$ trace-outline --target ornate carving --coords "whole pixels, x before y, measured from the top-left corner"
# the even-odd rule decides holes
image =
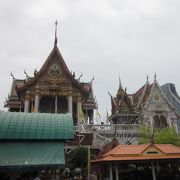
[[[49,74],[51,77],[56,79],[57,78],[62,74],[60,67],[56,64],[52,64],[49,70]]]
[[[50,78],[47,78],[46,81],[51,84],[56,85],[60,84],[66,80],[66,77],[63,75],[62,75],[58,78],[54,77],[54,76]]]
[[[157,101],[161,98],[157,95],[155,95],[154,99],[155,97],[155,101],[156,99]]]

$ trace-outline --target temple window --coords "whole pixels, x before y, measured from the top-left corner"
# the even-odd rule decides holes
[[[154,123],[154,127],[157,128],[164,128],[168,127],[166,116],[162,115],[158,116],[160,115],[156,115],[153,117]]]

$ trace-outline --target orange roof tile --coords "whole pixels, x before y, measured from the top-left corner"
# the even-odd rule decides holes
[[[180,147],[175,146],[171,144],[156,144],[155,146],[163,152],[167,154],[180,153]]]
[[[124,161],[143,160],[164,159],[180,159],[180,147],[175,146],[170,144],[144,144],[140,145],[119,145],[112,149],[108,152],[104,154],[99,158],[96,160],[91,162],[95,162],[114,161]],[[146,153],[146,150],[149,149],[150,147],[150,151],[154,149],[152,148],[157,149],[155,150],[159,152],[156,154],[150,154]]]
[[[150,145],[148,144],[144,144],[140,145],[119,145],[111,150],[102,156],[107,156],[111,154],[122,155],[129,155],[136,154],[140,154]]]
[[[159,159],[157,160],[164,159],[180,159],[180,154],[177,155],[177,154],[173,155],[155,155],[139,156],[121,156],[117,157],[111,156],[105,157],[101,159],[98,159],[94,161],[91,161],[95,163],[96,162],[112,161],[134,161],[138,160],[136,161],[149,160],[155,160]]]

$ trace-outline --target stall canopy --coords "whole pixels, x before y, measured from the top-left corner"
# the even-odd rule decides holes
[[[74,138],[74,132],[72,116],[69,114],[52,114],[42,113],[44,114],[36,113],[28,113],[6,112],[0,112],[0,167],[29,166],[62,166],[65,164],[64,151],[64,143],[66,140],[70,140]]]

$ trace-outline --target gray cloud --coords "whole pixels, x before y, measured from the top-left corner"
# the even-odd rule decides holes
[[[107,92],[116,93],[118,86],[118,74],[120,74],[124,88],[126,86],[129,93],[133,93],[145,83],[147,74],[151,75],[149,80],[153,81],[153,74],[156,72],[158,76],[158,80],[160,84],[171,82],[175,83],[178,91],[180,92],[179,71],[179,60],[180,54],[179,50],[180,44],[180,14],[179,10],[180,4],[178,0],[100,0],[38,0],[26,1],[20,0],[16,1],[5,0],[7,1],[0,0],[0,61],[1,65],[0,68],[1,86],[0,109],[3,109],[3,102],[11,87],[11,80],[10,73],[12,70],[16,78],[24,78],[23,72],[25,68],[30,75],[36,67],[40,68],[50,52],[53,46],[54,34],[54,22],[57,18],[59,22],[58,31],[58,45],[65,60],[69,68],[79,74],[82,72],[84,81],[89,81],[93,75],[95,76],[94,89],[101,112],[105,112],[106,107],[110,111],[110,100]]]

